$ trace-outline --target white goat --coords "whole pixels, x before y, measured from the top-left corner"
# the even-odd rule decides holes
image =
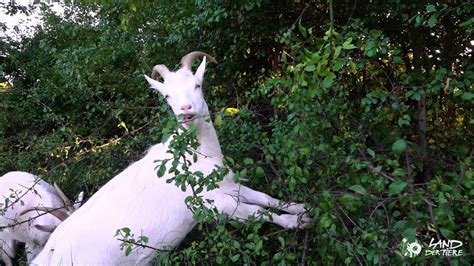
[[[157,177],[155,160],[171,159],[171,155],[167,152],[172,136],[166,142],[152,146],[144,157],[131,165],[107,183],[77,211],[54,231],[41,253],[33,260],[33,264],[44,265],[107,265],[132,264],[149,264],[159,252],[149,248],[136,248],[126,257],[119,247],[122,241],[115,236],[117,230],[126,227],[136,234],[140,234],[149,238],[148,245],[160,250],[169,250],[178,245],[195,225],[193,214],[185,202],[186,197],[192,195],[189,186],[184,193],[178,186],[165,182],[172,176],[168,172],[161,178]],[[223,157],[215,129],[209,119],[209,109],[203,97],[202,85],[206,62],[206,57],[214,61],[213,57],[201,52],[193,52],[184,56],[181,61],[182,68],[175,72],[170,72],[163,64],[153,67],[152,78],[158,73],[164,78],[164,84],[146,76],[145,77],[151,86],[165,96],[175,115],[182,117],[181,123],[187,128],[193,123],[197,129],[197,139],[200,145],[197,150],[198,160],[189,167],[192,172],[201,171],[205,176],[209,174],[218,166],[223,166]],[[285,203],[259,192],[234,182],[232,171],[218,184],[219,188],[199,193],[203,198],[213,200],[213,206],[223,213],[234,219],[245,220],[252,216],[261,216],[265,207],[276,208],[289,214],[273,214],[271,218],[262,216],[266,220],[287,228],[306,228],[312,220],[306,215],[303,204]],[[201,56],[205,56],[194,75],[191,71],[192,61]],[[167,170],[172,166],[168,161]]]
[[[15,242],[24,242],[27,254],[28,261],[30,261],[39,253],[54,229],[76,209],[79,207],[82,200],[83,193],[81,192],[78,197],[78,201],[72,205],[65,195],[56,185],[52,186],[38,177],[29,173],[16,171],[18,172],[10,172],[0,177],[0,257],[7,266],[12,265],[12,259],[14,256],[15,246]]]

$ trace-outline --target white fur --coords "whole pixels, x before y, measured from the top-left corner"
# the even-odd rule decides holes
[[[171,177],[167,172],[162,178],[157,177],[155,160],[170,159],[171,155],[167,152],[171,136],[167,142],[154,145],[142,159],[134,163],[107,183],[81,208],[59,226],[51,236],[44,249],[32,263],[40,265],[87,265],[110,265],[149,264],[159,252],[146,248],[137,247],[127,257],[119,247],[122,242],[114,236],[117,229],[128,227],[135,236],[143,235],[149,238],[148,245],[161,250],[169,250],[177,246],[195,225],[192,214],[185,202],[185,198],[192,194],[190,187],[184,192],[172,183],[169,184],[165,181]],[[201,88],[206,62],[205,57],[195,74],[187,69],[181,69],[174,73],[168,72],[162,83],[145,76],[151,87],[167,97],[168,102],[176,115],[196,115],[194,120],[185,122],[185,127],[192,123],[196,125],[198,132],[197,138],[200,143],[197,162],[191,165],[190,171],[200,171],[207,175],[217,166],[223,166],[223,157],[214,127],[209,120],[209,111]],[[308,216],[302,215],[304,208],[302,204],[284,203],[265,194],[251,189],[234,182],[232,171],[218,184],[220,188],[200,193],[204,198],[214,200],[214,205],[218,211],[236,219],[245,220],[250,216],[258,216],[264,211],[264,207],[277,208],[290,214],[273,214],[272,219],[267,216],[262,218],[288,228],[302,228],[308,226],[311,221]]]
[[[22,211],[28,208],[45,207],[60,208],[64,206],[64,202],[58,194],[53,186],[33,175],[29,173],[16,171],[17,172],[10,172],[0,177],[0,203],[2,203],[1,209],[4,210],[4,216],[0,215],[0,227],[10,226],[0,230],[0,257],[7,266],[12,265],[11,259],[14,257],[15,242],[25,242],[28,261],[30,261],[39,253],[49,237],[51,233],[37,229],[36,226],[41,226],[53,229],[62,222],[53,215],[38,211],[30,211],[20,216]],[[9,198],[9,203],[5,206],[5,198]]]

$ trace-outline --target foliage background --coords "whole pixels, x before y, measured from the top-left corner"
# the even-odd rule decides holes
[[[39,8],[45,14],[42,25],[36,26],[34,35],[15,40],[8,36],[1,39],[0,69],[2,73],[0,92],[0,173],[16,170],[28,171],[58,182],[70,196],[84,190],[90,195],[116,174],[141,156],[148,146],[160,141],[167,121],[173,119],[164,101],[149,89],[142,75],[149,72],[153,65],[163,63],[173,69],[183,54],[193,50],[204,50],[216,57],[220,64],[208,66],[205,88],[206,98],[213,114],[223,150],[231,166],[251,187],[285,200],[305,202],[316,222],[310,230],[291,231],[257,221],[244,224],[220,220],[216,223],[200,223],[184,243],[168,256],[157,259],[157,263],[179,262],[211,264],[380,264],[408,262],[436,262],[468,265],[473,263],[473,145],[473,71],[472,54],[473,5],[467,1],[303,1],[189,1],[177,4],[167,1],[118,1],[66,1],[64,14],[58,17],[44,2],[24,7],[14,2],[0,3],[3,12],[28,12]],[[431,238],[462,240],[465,256],[457,258],[419,256],[413,259],[403,257],[399,248],[402,238],[417,239],[426,245]],[[237,115],[226,115],[222,110],[228,107],[239,108]]]

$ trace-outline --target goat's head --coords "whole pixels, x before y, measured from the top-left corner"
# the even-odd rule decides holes
[[[40,231],[52,233],[57,226],[79,208],[82,204],[84,193],[82,190],[75,201],[76,202],[71,202],[55,182],[54,184],[54,188],[57,195],[61,200],[64,206],[58,207],[51,207],[43,206],[31,207],[23,209],[19,214],[19,216],[23,216],[27,213],[34,211],[38,213],[43,212],[50,214],[59,219],[50,224],[35,224],[34,227]]]
[[[165,65],[156,65],[152,70],[151,78],[146,75],[144,76],[152,88],[159,91],[166,99],[175,114],[184,127],[188,127],[192,124],[197,124],[209,115],[208,107],[203,96],[202,86],[206,63],[206,58],[211,61],[217,63],[215,59],[206,53],[195,51],[184,56],[181,60],[181,68],[175,72],[170,72]],[[194,74],[191,69],[193,61],[202,56],[203,60]],[[159,75],[163,78],[163,83],[154,79]]]

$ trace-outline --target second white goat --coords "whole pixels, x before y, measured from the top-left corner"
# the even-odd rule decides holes
[[[54,187],[38,177],[26,172],[14,171],[16,172],[10,172],[0,177],[0,257],[7,266],[12,265],[16,242],[24,242],[28,261],[30,261],[40,252],[50,235],[58,225],[80,206],[84,193],[80,193],[76,202],[73,205],[55,183]]]

